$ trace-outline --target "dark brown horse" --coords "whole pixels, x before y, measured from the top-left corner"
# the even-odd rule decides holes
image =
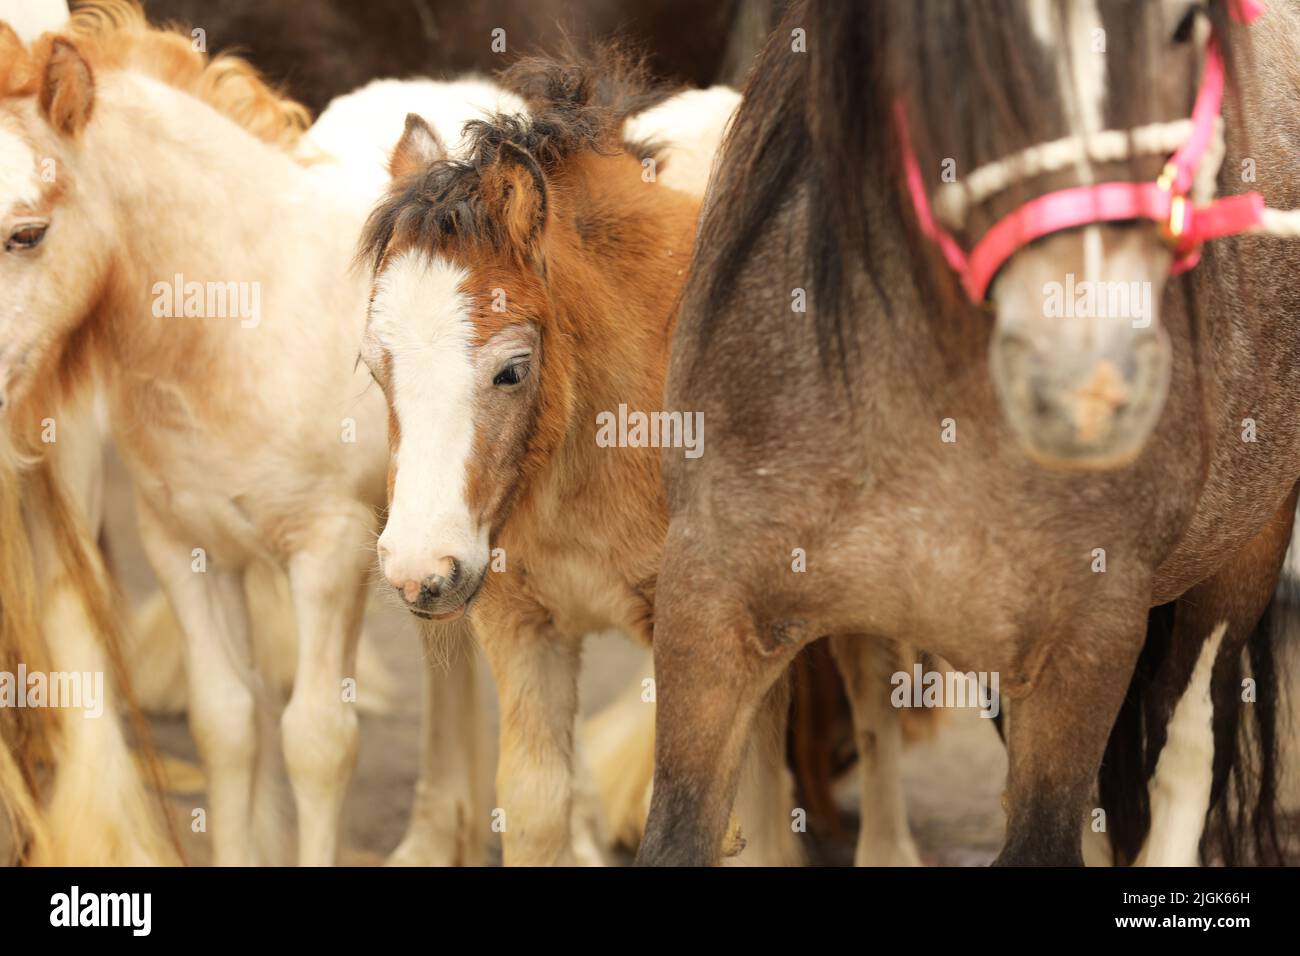
[[[1053,235],[1015,253],[993,282],[991,310],[970,306],[919,225],[904,185],[904,149],[893,117],[901,102],[930,189],[949,159],[959,174],[1045,142],[1172,121],[1190,114],[1210,21],[1238,78],[1226,112],[1227,150],[1217,188],[1236,193],[1246,157],[1269,204],[1294,207],[1300,166],[1290,150],[1300,17],[1280,2],[1247,35],[1229,23],[1228,3],[1182,4],[930,1],[856,6],[814,0],[792,9],[760,58],[712,188],[677,329],[666,405],[702,412],[714,438],[699,461],[664,460],[671,521],[656,600],[657,751],[653,801],[641,863],[708,863],[717,860],[748,727],[799,648],[826,634],[910,640],[965,670],[998,672],[1009,721],[1006,864],[1075,864],[1102,756],[1148,634],[1149,609],[1178,600],[1165,655],[1154,655],[1156,712],[1171,710],[1211,629],[1227,623],[1213,689],[1222,736],[1240,706],[1240,653],[1271,597],[1291,526],[1300,461],[1299,366],[1291,284],[1298,252],[1273,238],[1239,237],[1213,243],[1194,272],[1165,282],[1172,255],[1151,224],[1112,223]],[[1078,182],[1155,179],[1160,156],[1093,162],[1086,158],[1019,184],[972,213],[957,240],[970,241],[1017,202]],[[1159,315],[1042,320],[1047,282],[1072,282],[1075,272],[1088,280],[1145,282]],[[1269,854],[1272,790],[1259,792],[1256,850]],[[1234,751],[1225,747],[1215,766],[1220,798]],[[1270,746],[1271,700],[1254,714]],[[1258,639],[1252,666],[1267,672],[1267,642]],[[806,573],[791,573],[792,549],[807,553]]]
[[[513,62],[519,54],[554,48],[567,37],[581,50],[590,51],[597,42],[617,37],[647,54],[652,72],[661,78],[702,87],[714,82],[739,83],[777,17],[780,0],[641,0],[613,3],[602,0],[490,0],[468,3],[457,0],[235,0],[145,0],[146,12],[152,22],[179,22],[202,28],[210,52],[233,48],[254,63],[262,73],[317,113],[332,99],[380,76],[455,77],[467,71],[493,72]]]

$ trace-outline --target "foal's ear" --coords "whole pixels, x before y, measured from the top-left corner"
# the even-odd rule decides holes
[[[67,136],[76,136],[90,119],[94,103],[94,78],[90,66],[73,43],[61,37],[57,37],[52,40],[42,73],[38,96],[38,103],[41,113],[53,128]]]
[[[408,113],[403,134],[394,150],[389,163],[389,173],[394,178],[401,178],[421,170],[436,161],[445,158],[446,152],[445,146],[435,130],[418,114]]]
[[[509,142],[503,142],[499,148],[496,162],[483,175],[482,196],[503,226],[506,237],[512,246],[524,259],[539,263],[537,243],[547,217],[547,187],[541,167],[528,151]]]
[[[32,64],[27,48],[10,25],[0,19],[0,89],[17,90],[23,88],[29,81]]]

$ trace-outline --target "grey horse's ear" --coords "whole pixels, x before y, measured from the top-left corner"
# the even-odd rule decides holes
[[[418,114],[408,113],[403,134],[392,154],[389,164],[389,171],[393,178],[401,178],[421,170],[434,162],[445,158],[447,154],[446,148],[435,130]]]

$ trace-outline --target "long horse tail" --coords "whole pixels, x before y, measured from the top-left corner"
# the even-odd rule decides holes
[[[1279,764],[1280,671],[1276,646],[1288,620],[1287,605],[1275,595],[1244,642],[1223,643],[1215,660],[1211,682],[1213,755],[1208,800],[1199,847],[1201,862],[1216,858],[1227,864],[1281,865],[1284,856],[1277,814]],[[1175,604],[1167,604],[1150,610],[1146,640],[1108,743],[1099,774],[1099,793],[1107,815],[1107,831],[1116,864],[1129,864],[1139,859],[1152,828],[1152,783],[1170,728],[1150,726],[1151,717],[1162,710],[1153,706],[1157,675],[1171,653]],[[1252,702],[1243,709],[1243,698]]]
[[[121,826],[123,832],[104,843],[96,862],[120,862],[137,865],[147,862],[177,862],[184,859],[180,839],[169,810],[161,764],[147,720],[134,695],[126,658],[121,595],[109,579],[95,535],[70,503],[69,495],[48,459],[36,466],[27,485],[33,511],[42,516],[63,574],[56,584],[69,590],[75,623],[93,636],[108,663],[108,677],[120,700],[136,761],[111,761],[104,769],[113,785],[101,801],[107,809],[117,800],[126,819]],[[60,761],[56,768],[65,786],[55,788],[55,805],[66,806],[68,819],[85,817],[85,799],[96,780],[81,779],[82,786],[71,776],[86,770],[86,766],[65,766],[82,761]],[[76,846],[60,839],[58,848],[47,861],[65,865]],[[72,728],[66,726],[62,740],[67,747],[73,744]],[[119,757],[126,752],[126,739],[113,740]],[[95,741],[80,738],[83,747],[95,747]],[[149,793],[140,792],[139,770]],[[105,761],[113,754],[100,752]]]
[[[1208,824],[1201,855],[1217,854],[1225,865],[1284,865],[1284,842],[1279,829],[1277,806],[1280,767],[1278,725],[1283,712],[1281,692],[1283,669],[1276,649],[1286,637],[1296,605],[1275,595],[1246,641],[1244,653],[1221,657],[1216,665],[1213,686],[1215,758]],[[1284,579],[1283,590],[1294,591],[1296,584]]]
[[[1098,787],[1101,804],[1106,814],[1106,832],[1116,864],[1128,864],[1137,859],[1150,829],[1151,815],[1148,781],[1154,768],[1145,726],[1153,684],[1160,669],[1168,657],[1173,635],[1175,603],[1153,607],[1148,614],[1147,635],[1122,705],[1111,731],[1098,775]]]
[[[12,456],[0,454],[0,672],[17,673],[19,664],[46,671],[48,659],[36,611],[34,562],[22,512],[22,479]],[[56,750],[61,728],[60,712],[54,708],[0,708],[0,803],[7,811],[19,857],[49,845],[50,835],[40,796],[42,780]]]
[[[56,666],[78,670],[89,659],[103,659],[138,759],[128,758],[128,742],[117,722],[117,707],[102,721],[72,721],[76,710],[59,707],[7,708],[0,710],[0,736],[7,752],[0,764],[0,797],[9,809],[20,861],[33,864],[108,863],[171,863],[184,858],[167,803],[161,768],[149,726],[132,693],[125,660],[120,598],[110,583],[94,537],[74,506],[51,460],[29,451],[7,447],[0,462],[0,664],[13,673],[21,663],[28,672],[49,672]],[[117,833],[91,839],[87,822],[96,816],[91,807],[103,807],[102,814],[124,815]],[[57,572],[49,581],[38,581],[36,540]],[[107,778],[86,779],[89,759],[102,759]],[[57,616],[58,648],[49,641],[46,626]],[[82,837],[87,838],[88,856],[77,854]],[[40,588],[44,611],[38,615],[35,599]],[[139,770],[153,794],[144,793]]]

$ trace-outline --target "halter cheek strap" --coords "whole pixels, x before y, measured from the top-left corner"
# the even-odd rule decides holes
[[[1253,192],[1213,200],[1214,183],[1223,155],[1221,108],[1225,82],[1225,65],[1218,39],[1212,34],[1207,43],[1204,71],[1187,133],[1155,182],[1111,182],[1059,190],[1028,201],[997,221],[979,240],[969,254],[935,218],[910,138],[903,105],[895,100],[894,116],[907,184],[921,231],[936,244],[973,302],[982,303],[997,272],[1017,250],[1042,237],[1075,227],[1102,222],[1148,220],[1157,222],[1176,255],[1170,273],[1179,274],[1199,263],[1201,244],[1207,240],[1249,231],[1295,236],[1300,230],[1300,214],[1266,209],[1262,195]],[[972,173],[965,194],[947,194],[945,206],[949,219],[963,220],[966,209],[1020,179],[1072,165],[1082,153],[1096,159],[1127,159],[1129,140],[1136,144],[1134,151],[1153,151],[1170,133],[1183,134],[1188,120],[1123,133],[1092,145],[1073,138],[1035,148]],[[1231,11],[1237,21],[1248,24],[1264,11],[1258,0],[1236,0]]]

